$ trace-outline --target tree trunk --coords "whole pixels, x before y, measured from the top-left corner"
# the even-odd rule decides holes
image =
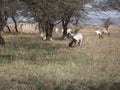
[[[10,28],[7,24],[7,21],[8,17],[6,12],[5,23],[5,25],[9,31],[9,33],[11,33],[11,29]]]
[[[47,20],[46,21],[40,22],[39,25],[41,26],[42,30],[45,35],[44,37],[45,39],[43,40],[52,40],[53,32],[54,24],[50,22],[52,21]]]
[[[77,26],[79,22],[79,18],[76,18],[75,25]]]
[[[108,27],[106,27],[107,32],[108,31]]]
[[[12,18],[12,19],[15,25],[15,31],[18,32],[17,23],[13,15]]]
[[[2,31],[4,27],[5,24],[4,23],[5,20],[4,15],[5,17],[4,12],[5,12],[4,7],[4,3],[2,1],[0,4],[0,45],[4,45],[5,43],[5,41],[3,37],[2,36]]]
[[[7,11],[4,11],[4,26],[7,27],[8,31],[9,29],[9,33],[11,33],[11,30],[7,24],[8,16],[9,18]]]
[[[38,22],[38,29],[41,34],[41,29],[40,22]]]
[[[2,34],[2,30],[0,30],[0,45],[4,45],[5,43],[4,37],[3,39],[1,32]]]
[[[67,27],[68,23],[66,21],[62,20],[63,32],[62,40],[63,39],[66,37],[67,33]]]
[[[53,32],[54,24],[50,23],[49,36],[50,34],[50,40],[54,40],[52,39],[53,35]]]
[[[49,40],[49,29],[47,24],[45,28],[46,34],[46,40]]]
[[[9,31],[10,34],[11,32],[11,30],[9,26],[7,24],[6,26]]]
[[[45,30],[46,32],[46,40],[52,40],[53,32],[54,24],[50,23],[47,22],[45,29],[46,28]]]

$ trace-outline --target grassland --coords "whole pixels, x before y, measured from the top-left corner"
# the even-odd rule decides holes
[[[8,33],[4,33],[4,37],[6,41],[6,43],[4,46],[0,46],[0,90],[119,90],[120,88],[120,32],[119,28],[113,27],[115,28],[111,28],[111,35],[110,37],[106,36],[102,39],[98,39],[93,31],[87,30],[90,28],[84,28],[80,31],[84,34],[84,39],[81,47],[77,47],[71,48],[68,47],[69,40],[61,40],[59,39],[59,35],[54,35],[55,41],[42,41],[37,33],[36,34],[14,33],[10,34]]]

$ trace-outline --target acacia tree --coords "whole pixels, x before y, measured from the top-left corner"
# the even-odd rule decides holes
[[[57,8],[58,2],[61,0],[38,0],[40,1],[36,0],[30,0],[32,1],[26,0],[20,0],[23,2],[27,5],[29,9],[28,12],[34,17],[35,21],[36,21],[40,24],[37,24],[45,31],[46,35],[46,39],[49,40],[52,38],[52,34],[55,21],[58,20],[58,15],[59,17],[58,12],[59,12]]]
[[[104,21],[103,26],[105,28],[106,28],[107,32],[109,27],[112,23],[110,20],[110,18],[108,18]]]
[[[10,17],[14,17],[15,16],[18,9],[17,7],[16,9],[16,6],[19,7],[15,4],[20,1],[18,0],[0,0],[0,40],[0,44],[5,44],[5,41],[3,37],[2,38],[2,33],[1,32],[2,32],[4,27],[7,26],[9,30],[10,31],[9,27],[7,25],[7,19]],[[16,29],[17,32],[17,27],[15,27]],[[16,23],[16,25],[17,25],[17,24]]]
[[[83,17],[85,13],[85,6],[84,5],[92,0],[61,0],[61,2],[59,6],[60,8],[60,10],[62,14],[61,13],[61,18],[64,32],[63,30],[63,39],[67,34],[67,27],[70,22],[70,19],[73,18],[77,18],[78,21],[79,18],[83,18]],[[77,20],[76,23],[78,22]]]
[[[11,18],[13,21],[15,25],[15,27],[14,27],[16,32],[18,32],[17,23],[16,18],[20,16],[19,15],[18,11],[21,11],[22,7],[21,2],[20,4],[19,0],[6,0],[5,5],[6,14],[7,18]],[[6,20],[7,20],[7,19],[6,18]]]
[[[74,17],[79,16],[81,17],[83,13],[80,12],[83,11],[84,11],[84,5],[89,1],[91,0],[22,0],[20,1],[25,2],[29,9],[28,13],[29,12],[30,12],[34,18],[39,24],[38,24],[46,33],[46,38],[49,39],[52,37],[52,33],[54,25],[54,23],[55,25],[57,20],[58,22],[58,20],[62,22],[63,27],[64,31],[63,34],[63,38],[67,33],[67,26],[70,21],[71,18]]]

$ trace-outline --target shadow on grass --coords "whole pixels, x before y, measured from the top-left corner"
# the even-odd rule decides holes
[[[8,54],[6,55],[0,55],[0,62],[1,64],[6,63],[11,63],[15,57],[16,56]]]
[[[96,86],[91,84],[90,82],[81,82],[77,80],[69,81],[71,80],[65,80],[61,82],[57,82],[53,80],[47,80],[45,81],[36,79],[32,80],[34,79],[26,79],[22,80],[18,78],[16,79],[18,80],[12,79],[8,81],[7,79],[2,79],[4,78],[0,79],[0,90],[9,90],[7,89],[12,90],[120,90],[120,85],[119,81],[118,83],[103,83],[105,82],[98,84],[100,85],[96,85]]]
[[[47,82],[43,84],[44,83],[39,83],[39,85],[37,85],[37,90],[120,90],[120,83],[111,83],[113,84],[105,83],[103,85],[103,83],[99,85],[98,86],[98,87],[90,85],[92,86],[89,86],[88,83],[81,82],[71,81],[63,81],[63,82],[57,85],[56,84],[55,82],[51,82],[52,83],[48,84],[49,82]]]
[[[113,84],[105,83],[101,83],[98,87],[90,86],[89,85],[89,90],[120,90],[120,82],[116,83],[111,83]]]
[[[34,42],[33,40],[33,42],[29,39],[31,38],[24,38],[19,41],[16,41],[17,39],[11,42],[8,42],[6,46],[2,47],[3,49],[2,55],[0,55],[0,63],[9,63],[15,60],[26,60],[32,62],[32,61],[35,62],[39,60],[43,61],[41,59],[41,58],[46,60],[49,59],[54,59],[54,54],[56,54],[57,50],[61,48],[65,48],[67,47],[63,44],[59,44],[48,42],[43,41],[41,42]],[[6,54],[5,50],[6,51],[8,51],[6,52],[11,54]]]

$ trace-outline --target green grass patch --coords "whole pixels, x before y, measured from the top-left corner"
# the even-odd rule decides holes
[[[92,43],[91,38],[92,40],[95,36],[85,38],[83,43],[81,47],[69,48],[68,46],[69,40],[64,41],[56,39],[56,41],[42,41],[38,36],[38,34],[5,34],[6,44],[7,45],[1,46],[0,47],[0,90],[119,90],[120,86],[120,66],[120,62],[119,58],[120,54],[120,46],[119,48],[120,42],[119,38],[114,38],[114,36],[112,41],[111,38],[106,38],[102,40],[94,39],[94,43]],[[117,44],[115,43],[117,40]]]

